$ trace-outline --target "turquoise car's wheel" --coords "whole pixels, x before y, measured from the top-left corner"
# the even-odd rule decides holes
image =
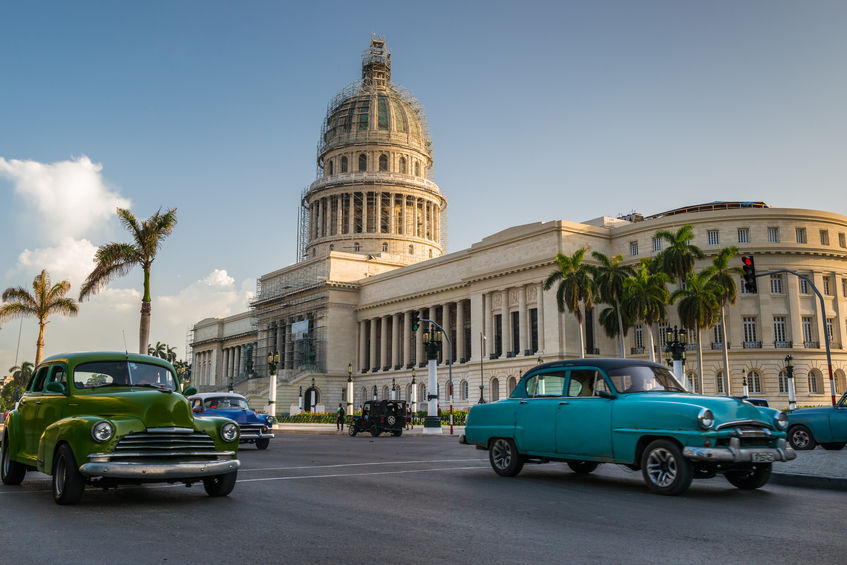
[[[216,497],[221,497],[229,495],[234,488],[237,478],[237,471],[235,471],[222,475],[218,475],[203,479],[204,488],[209,496]]]
[[[751,490],[759,488],[765,485],[768,481],[771,475],[772,463],[766,463],[764,464],[758,464],[748,470],[734,471],[727,471],[724,476],[732,485],[740,489]]]
[[[269,444],[270,440],[269,438],[258,438],[260,439],[256,439],[256,446],[258,450],[263,450],[267,448]]]
[[[573,460],[567,462],[567,463],[571,470],[577,473],[582,474],[588,474],[594,471],[598,466],[598,462],[590,461],[579,461]]]
[[[81,499],[84,489],[84,480],[76,464],[75,458],[71,449],[67,444],[62,444],[57,450],[54,458],[52,487],[55,502],[61,505],[65,505],[74,504]]]
[[[814,438],[810,430],[806,426],[800,425],[792,426],[788,431],[788,440],[791,446],[796,450],[810,450],[815,448],[817,443]]]
[[[4,434],[2,449],[2,464],[0,464],[0,478],[5,485],[19,485],[24,479],[26,472],[26,467],[19,463],[11,460],[9,445],[8,434]]]
[[[496,438],[491,444],[489,451],[489,457],[491,465],[495,472],[500,475],[509,477],[517,475],[522,469],[524,462],[522,457],[518,454],[516,446],[514,442],[511,438]]]
[[[687,490],[693,479],[693,465],[684,457],[680,448],[674,442],[667,440],[655,440],[648,445],[642,456],[642,470],[643,478],[652,492],[665,495],[677,495]]]

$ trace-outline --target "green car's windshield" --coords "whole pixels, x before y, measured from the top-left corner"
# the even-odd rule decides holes
[[[164,389],[177,390],[177,385],[174,376],[167,368],[158,365],[124,360],[117,361],[101,361],[78,364],[74,370],[74,386],[78,389],[86,389],[107,386],[118,386],[149,385]]]
[[[634,365],[606,371],[618,393],[646,392],[686,392],[670,371],[663,367]]]

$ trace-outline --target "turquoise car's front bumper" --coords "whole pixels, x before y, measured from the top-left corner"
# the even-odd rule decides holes
[[[693,461],[701,461],[719,463],[765,463],[777,461],[789,461],[796,458],[796,452],[789,446],[784,438],[778,439],[776,448],[758,447],[741,447],[739,438],[735,437],[730,439],[730,445],[726,447],[694,447],[688,446],[683,448],[683,455]]]

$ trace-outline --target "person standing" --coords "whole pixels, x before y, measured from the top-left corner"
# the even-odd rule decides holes
[[[337,432],[339,429],[343,431],[344,427],[345,417],[345,412],[343,408],[341,403],[338,404],[336,423],[337,425]]]

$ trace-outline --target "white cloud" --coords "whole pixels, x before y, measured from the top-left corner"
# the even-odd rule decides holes
[[[226,270],[216,269],[208,276],[201,281],[209,286],[230,287],[234,285],[235,280],[227,274]]]
[[[12,272],[34,277],[43,269],[47,270],[54,282],[69,280],[72,285],[72,295],[77,294],[82,283],[92,269],[94,257],[97,247],[86,239],[77,240],[70,237],[64,237],[56,246],[33,250],[26,249],[19,255],[17,265]]]
[[[91,161],[88,157],[82,156],[75,159],[46,164],[35,161],[0,158],[0,176],[5,177],[11,181],[16,191],[39,216],[41,229],[33,234],[53,244],[60,242],[69,237],[76,239],[105,231],[103,227],[115,218],[116,207],[131,208],[131,202],[106,185],[101,174],[102,165]]]

